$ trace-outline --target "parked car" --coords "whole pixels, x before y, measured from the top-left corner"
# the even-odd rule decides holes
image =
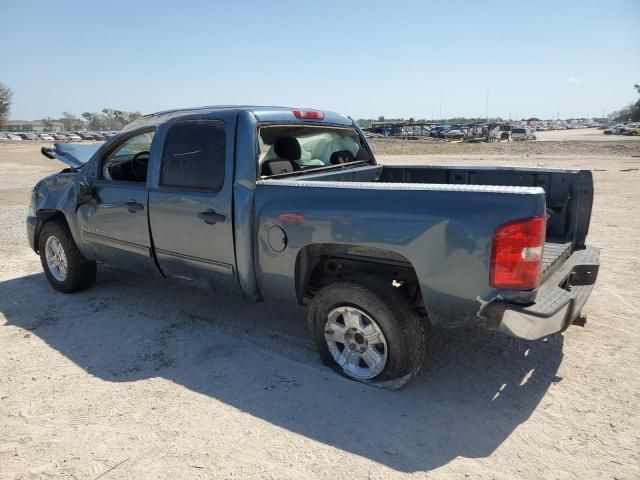
[[[612,134],[623,135],[628,133],[628,129],[627,125],[623,124],[618,124],[608,128],[603,131],[604,134]]]
[[[54,138],[49,134],[48,134],[43,133],[38,135],[39,139],[45,141],[54,141]]]
[[[72,133],[66,133],[65,135],[67,136],[70,141],[81,141],[82,139],[79,135]]]
[[[104,141],[108,138],[103,135],[103,134],[98,132],[93,134],[93,139],[99,141]]]
[[[8,136],[5,134],[0,132],[0,140],[9,140]]]
[[[81,132],[77,135],[83,140],[94,140],[95,138],[93,134],[88,132]]]
[[[19,136],[24,140],[37,140],[38,138],[38,136],[36,134],[32,133],[20,133]]]
[[[67,135],[60,133],[56,133],[52,135],[55,141],[60,141],[64,142],[69,141],[69,137]]]
[[[9,140],[18,141],[24,140],[23,139],[20,135],[12,133],[9,133],[7,136]]]
[[[635,136],[640,135],[640,122],[635,122],[637,123],[632,123],[626,126],[626,130],[625,134],[628,135]]]
[[[97,261],[128,270],[137,276],[143,272],[215,285],[227,282],[253,301],[290,302],[308,305],[308,324],[323,361],[351,379],[400,387],[419,371],[427,345],[425,335],[430,328],[448,328],[471,324],[532,341],[564,330],[577,320],[597,278],[599,252],[585,244],[594,192],[591,171],[503,167],[467,167],[378,165],[360,129],[349,117],[329,112],[269,107],[208,107],[144,116],[104,144],[58,144],[42,152],[71,166],[40,181],[34,188],[26,225],[31,248],[40,255],[46,278],[55,289],[66,293],[86,289],[95,281]]]
[[[512,140],[517,141],[536,140],[536,136],[533,129],[529,127],[524,127],[522,128],[516,128],[512,129],[512,133],[511,136]]]
[[[466,128],[458,127],[454,127],[450,129],[443,132],[442,131],[442,136],[447,139],[450,140],[458,140],[464,138],[465,134],[468,129]]]

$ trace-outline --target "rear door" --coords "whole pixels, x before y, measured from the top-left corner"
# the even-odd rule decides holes
[[[162,271],[169,276],[202,279],[232,278],[235,274],[235,255],[232,222],[232,197],[235,115],[230,112],[221,112],[213,118],[177,121],[166,125],[162,153],[153,186],[149,195],[149,208],[150,222],[155,252]]]

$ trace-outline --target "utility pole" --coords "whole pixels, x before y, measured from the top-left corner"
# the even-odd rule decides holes
[[[486,97],[485,116],[485,120],[488,121],[488,117],[489,101],[489,94],[490,90],[488,89],[487,88]]]

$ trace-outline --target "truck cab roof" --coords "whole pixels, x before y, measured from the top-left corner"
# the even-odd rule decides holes
[[[218,105],[168,110],[146,115],[126,126],[123,131],[127,131],[147,126],[154,126],[177,118],[199,116],[204,118],[212,114],[223,111],[249,112],[260,122],[275,122],[298,123],[302,124],[307,123],[310,119],[296,117],[293,111],[312,112],[318,112],[322,114],[322,118],[314,118],[313,121],[329,125],[335,125],[354,126],[353,120],[345,115],[329,111],[292,107],[260,106],[236,105]]]

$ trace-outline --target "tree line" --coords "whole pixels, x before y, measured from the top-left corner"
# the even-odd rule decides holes
[[[60,118],[47,117],[42,120],[46,127],[54,122],[61,122],[66,130],[71,131],[80,129],[97,130],[120,130],[127,124],[141,117],[141,113],[136,111],[132,112],[108,108],[104,108],[99,112],[85,112],[79,117],[67,112],[63,112]],[[358,119],[357,123],[363,128],[369,128],[373,122],[401,122],[405,121],[409,123],[443,123],[464,124],[481,123],[487,120],[483,118],[467,118],[463,117],[443,119],[437,121],[422,119],[416,120],[412,117],[408,119],[388,119],[380,115],[377,120],[373,119]],[[610,115],[611,119],[615,121],[630,121],[635,122],[640,121],[640,97],[637,101]],[[0,82],[0,126],[9,119],[12,99],[12,90]],[[634,88],[640,96],[640,84],[635,84]],[[490,122],[502,122],[500,118],[489,119]]]
[[[84,112],[80,117],[68,112],[63,112],[59,118],[48,117],[41,119],[45,126],[51,128],[54,122],[58,122],[63,124],[66,131],[72,131],[84,129],[91,130],[119,130],[129,123],[141,117],[141,113],[137,111],[127,111],[109,108],[105,108],[98,112]],[[10,114],[12,102],[12,92],[10,88],[0,82],[0,127],[8,120]]]
[[[627,121],[636,122],[640,121],[640,98],[639,97],[635,103],[631,104],[616,112],[612,116],[614,121]],[[634,88],[640,96],[640,84],[635,84]]]
[[[46,127],[50,127],[55,122],[59,122],[63,124],[66,131],[73,131],[82,129],[103,131],[108,130],[121,130],[125,125],[143,116],[140,112],[132,112],[108,108],[104,108],[99,112],[85,112],[79,117],[67,112],[63,112],[60,118],[47,117],[42,120]]]

